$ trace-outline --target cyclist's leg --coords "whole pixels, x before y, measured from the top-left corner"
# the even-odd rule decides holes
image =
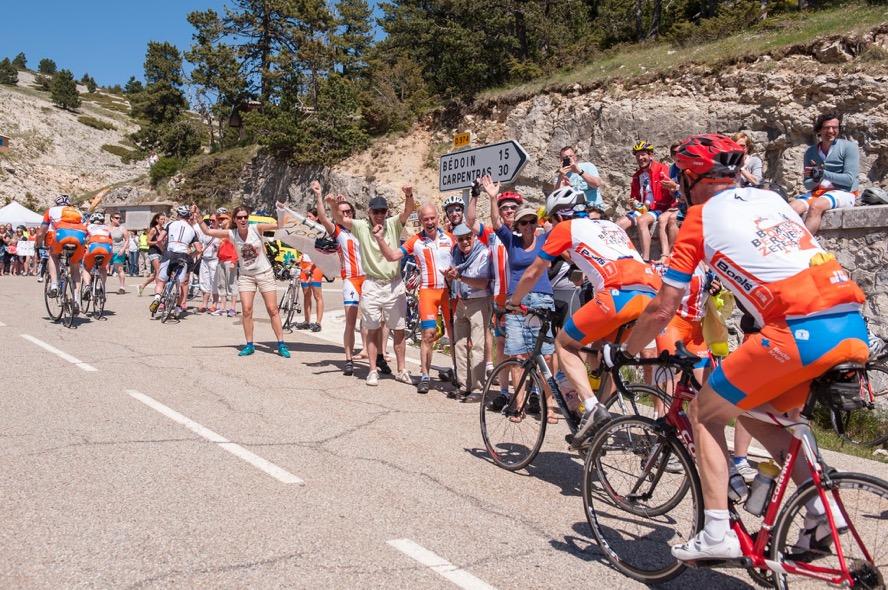
[[[178,297],[177,306],[184,310],[187,304],[188,290],[191,274],[187,270],[187,266],[184,264],[177,274],[177,278],[179,282],[180,286],[179,299]]]
[[[360,290],[363,279],[361,278],[343,279],[343,302],[345,313],[345,319],[344,338],[343,342],[346,360],[351,362],[354,349],[355,335],[355,328],[357,319],[358,309],[361,297]]]
[[[420,326],[422,332],[421,349],[421,377],[428,377],[431,363],[432,351],[437,332],[437,318],[443,289],[436,289],[420,288],[418,295],[418,306]]]
[[[50,277],[50,283],[53,287],[58,285],[59,256],[59,253],[50,252],[48,259],[48,270]]]

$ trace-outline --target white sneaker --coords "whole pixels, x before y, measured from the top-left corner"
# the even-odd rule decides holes
[[[395,380],[399,382],[411,385],[413,384],[409,371],[405,370],[395,374]]]
[[[723,540],[711,540],[703,530],[696,536],[684,544],[674,545],[671,550],[672,556],[681,561],[690,561],[712,559],[736,559],[742,557],[742,551],[735,531],[728,530]]]
[[[366,381],[366,386],[378,386],[379,379],[377,371],[373,371],[368,374]]]
[[[735,467],[738,474],[739,473],[746,483],[749,484],[753,481],[758,473],[758,470],[750,465],[746,459],[738,463],[735,463]]]
[[[788,555],[797,557],[808,554],[828,554],[833,543],[831,531],[827,517],[825,513],[820,515],[808,512],[804,519],[804,528],[800,530],[797,540],[788,550]],[[839,534],[844,534],[848,529],[846,521],[836,505],[831,501],[832,514]]]

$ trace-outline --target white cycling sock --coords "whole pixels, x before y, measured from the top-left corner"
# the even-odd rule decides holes
[[[154,297],[155,300],[158,301],[161,299],[161,295],[159,294],[155,294]]]
[[[704,510],[704,531],[709,538],[716,541],[723,540],[729,529],[730,522],[728,510]]]
[[[808,501],[805,505],[807,513],[807,516],[816,518],[825,517],[826,510],[823,503],[819,496],[815,496],[813,499]],[[837,527],[842,528],[847,525],[847,524],[837,504],[834,499],[830,498],[829,501],[832,515]]]

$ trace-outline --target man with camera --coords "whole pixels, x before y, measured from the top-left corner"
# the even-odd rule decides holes
[[[569,186],[586,194],[586,201],[589,207],[604,212],[604,203],[601,194],[602,181],[595,165],[589,162],[579,162],[575,149],[571,146],[565,146],[560,151],[561,166],[555,181],[555,188]]]
[[[837,112],[829,112],[819,115],[814,122],[814,131],[819,141],[807,149],[804,155],[803,182],[808,191],[791,202],[793,209],[805,219],[805,225],[812,234],[816,233],[820,227],[823,213],[831,209],[853,207],[857,198],[859,163],[859,148],[855,141],[838,138],[841,131],[842,114]]]

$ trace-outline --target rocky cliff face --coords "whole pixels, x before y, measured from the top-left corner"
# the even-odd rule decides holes
[[[745,61],[709,69],[701,67],[639,79],[576,86],[530,97],[493,100],[473,106],[455,125],[427,124],[400,138],[379,140],[373,147],[328,170],[297,169],[258,158],[247,172],[245,186],[249,199],[266,204],[287,186],[299,204],[311,178],[322,177],[333,192],[342,192],[361,204],[376,192],[399,199],[401,183],[413,183],[422,198],[441,199],[437,192],[437,157],[448,150],[454,132],[472,130],[479,145],[513,137],[530,153],[530,161],[517,181],[517,189],[536,201],[550,189],[561,146],[574,145],[582,157],[596,164],[605,183],[604,196],[607,203],[620,210],[628,195],[629,179],[635,167],[629,148],[638,139],[645,138],[658,146],[657,158],[666,158],[669,144],[691,133],[745,131],[754,139],[756,152],[765,162],[765,176],[793,193],[801,188],[802,151],[815,140],[811,129],[812,119],[824,109],[837,109],[846,114],[843,135],[857,141],[861,149],[861,184],[888,185],[888,109],[884,108],[888,87],[888,24],[859,37],[824,39]]]
[[[147,173],[146,164],[137,162],[123,165],[120,157],[103,150],[103,144],[117,145],[138,127],[123,113],[103,108],[94,102],[85,99],[79,113],[71,113],[55,107],[48,99],[48,94],[32,88],[33,74],[20,71],[18,87],[0,86],[0,133],[11,138],[11,150],[0,156],[0,197],[14,198],[23,204],[29,192],[38,205],[45,206],[60,193],[77,194],[96,190],[106,185],[127,181]],[[98,130],[77,120],[79,116],[89,116],[115,127],[113,129]],[[108,104],[118,101],[125,106],[122,99],[102,94],[101,98]]]

